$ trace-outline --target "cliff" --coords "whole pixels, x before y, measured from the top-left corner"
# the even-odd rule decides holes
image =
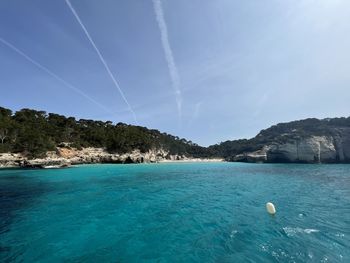
[[[273,143],[268,147],[266,149],[266,161],[271,162],[295,162],[318,163],[350,163],[350,128],[345,128],[341,129],[337,129],[333,131],[333,135],[315,136],[312,135],[308,137],[292,139],[285,143]]]
[[[261,131],[254,138],[229,141],[207,147],[203,147],[185,139],[155,130],[144,127],[125,124],[82,119],[77,120],[73,117],[66,117],[61,115],[28,109],[23,109],[14,113],[10,110],[0,107],[0,166],[5,167],[19,166],[30,167],[45,167],[68,166],[72,164],[93,163],[131,163],[156,162],[170,160],[188,160],[192,158],[199,160],[206,158],[223,158],[228,161],[257,162],[290,162],[313,163],[350,163],[350,118],[329,118],[320,120],[313,118],[274,125]]]
[[[276,142],[269,145],[264,146],[263,149],[257,151],[244,153],[236,155],[232,158],[232,161],[251,162],[263,162],[278,163],[282,162],[305,163],[350,163],[350,136],[346,137],[316,136],[311,136],[307,138],[294,139],[284,143],[280,143]]]
[[[326,119],[322,120],[312,119],[279,124],[262,131],[255,137],[249,140],[228,141],[216,146],[216,150],[221,152],[228,161],[251,162],[255,162],[286,163],[290,162],[297,163],[350,163],[350,118],[338,118],[336,119]]]

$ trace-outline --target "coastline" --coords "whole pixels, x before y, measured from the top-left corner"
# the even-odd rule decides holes
[[[3,169],[56,169],[61,169],[65,168],[76,167],[84,165],[90,165],[117,164],[121,164],[119,165],[128,164],[161,164],[192,163],[215,163],[228,162],[223,159],[210,159],[192,158],[194,159],[182,160],[166,160],[155,162],[132,163],[118,163],[110,162],[112,163],[104,162],[83,163],[79,163],[67,165],[42,165],[35,167],[30,166],[8,165],[8,166],[0,164],[0,170]]]
[[[213,159],[205,158],[187,158],[189,159],[179,160],[162,160],[156,163],[195,163],[204,162],[202,163],[211,162],[227,162],[224,159],[220,158],[211,158]]]
[[[87,164],[127,164],[150,163],[178,163],[201,162],[222,162],[226,160],[219,158],[195,158],[190,156],[171,154],[168,152],[161,149],[156,149],[145,152],[140,152],[139,150],[135,150],[129,153],[109,153],[103,148],[84,148],[79,150],[72,148],[62,147],[52,152],[47,152],[43,158],[37,158],[31,159],[19,153],[0,153],[0,168],[40,168],[51,169],[64,168],[76,165]]]

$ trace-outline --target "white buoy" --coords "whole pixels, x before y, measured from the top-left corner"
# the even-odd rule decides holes
[[[266,204],[266,209],[269,214],[273,215],[277,212],[276,211],[274,204],[270,202],[269,202],[267,203]]]

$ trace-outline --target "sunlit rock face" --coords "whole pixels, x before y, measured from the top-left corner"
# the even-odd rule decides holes
[[[267,161],[270,162],[331,162],[335,162],[337,158],[337,153],[333,138],[324,136],[311,136],[311,137],[300,139],[296,139],[283,144],[275,143],[270,146],[267,152]]]
[[[259,151],[245,153],[234,156],[233,161],[254,162],[269,162],[273,163],[280,162],[307,163],[350,163],[350,128],[343,128],[341,129],[335,129],[333,135],[321,136],[310,136],[303,138],[290,137],[284,142],[273,142],[265,146]]]
[[[233,157],[230,161],[243,162],[267,162],[267,152],[269,148],[270,147],[265,147],[262,149],[257,151],[246,153],[239,154]]]
[[[142,152],[139,150],[135,150],[129,153],[124,153],[120,154],[107,152],[104,148],[95,148],[91,147],[79,149],[60,147],[55,151],[51,152],[47,152],[45,158],[29,159],[20,154],[16,154],[0,153],[0,167],[16,167],[39,168],[54,168],[67,167],[71,165],[80,164],[103,163],[152,163],[166,161],[188,161],[192,159],[183,155],[172,155],[167,151],[163,149],[152,149],[147,152]]]

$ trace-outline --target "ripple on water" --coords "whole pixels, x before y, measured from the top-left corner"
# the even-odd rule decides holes
[[[318,229],[307,229],[309,228],[303,229],[299,227],[283,227],[284,232],[288,235],[286,236],[294,236],[298,234],[308,234],[320,232]]]
[[[71,169],[26,171],[20,170],[0,171],[0,261],[47,262],[80,261],[103,262],[187,262],[306,262],[350,262],[350,165],[291,165],[220,163],[200,164],[125,165],[105,165],[83,166]],[[266,214],[265,205],[266,201],[273,201],[278,211],[274,217]]]

